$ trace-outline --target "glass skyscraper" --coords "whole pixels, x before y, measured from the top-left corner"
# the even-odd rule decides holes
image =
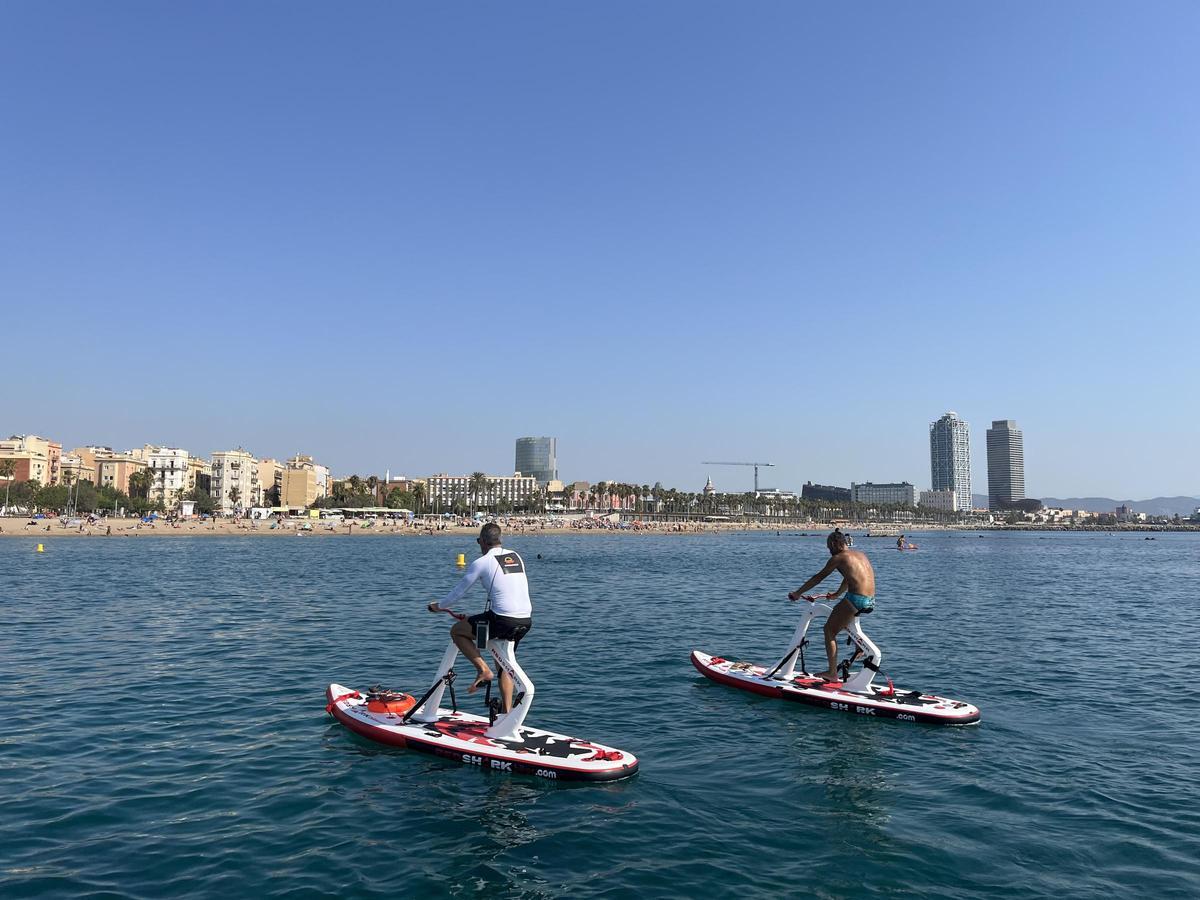
[[[535,477],[543,487],[547,482],[558,479],[556,452],[556,437],[524,437],[517,439],[515,451],[515,471]]]
[[[994,510],[1002,509],[1005,505],[1025,498],[1023,454],[1023,435],[1013,420],[995,420],[986,432],[987,446],[989,509]]]
[[[954,495],[956,510],[969,510],[973,508],[971,492],[971,475],[968,424],[951,410],[930,425],[931,478],[933,491],[951,491]]]

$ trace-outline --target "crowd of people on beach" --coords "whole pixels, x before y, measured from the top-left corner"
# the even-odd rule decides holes
[[[392,515],[369,513],[357,516],[344,514],[288,515],[278,512],[266,517],[163,514],[152,513],[138,519],[90,514],[79,517],[50,513],[29,518],[20,531],[67,535],[136,536],[143,533],[164,534],[193,533],[199,535],[268,534],[329,535],[335,534],[416,535],[456,534],[478,529],[483,521],[497,522],[508,534],[570,533],[699,534],[729,531],[792,531],[822,526],[817,523],[714,522],[699,520],[622,520],[616,515],[590,515],[568,516],[554,514],[460,515]],[[866,536],[894,537],[898,531],[887,528],[878,531],[868,524]],[[6,533],[0,520],[0,534]],[[9,534],[19,533],[10,526]]]
[[[458,533],[478,528],[481,520],[475,517],[416,516],[412,517],[368,516],[356,517],[334,516],[323,517],[274,515],[261,519],[243,517],[202,515],[189,517],[173,514],[126,518],[91,514],[81,517],[51,514],[28,519],[22,526],[22,532],[115,536],[134,536],[145,533],[245,534],[250,533],[339,534],[421,534]],[[487,516],[487,521],[494,521],[513,534],[590,532],[657,533],[704,533],[720,530],[711,523],[692,521],[667,522],[638,520],[622,522],[616,516],[566,517],[539,515]],[[0,534],[5,532],[0,523]]]

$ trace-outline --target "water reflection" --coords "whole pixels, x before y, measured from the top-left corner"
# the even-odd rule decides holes
[[[882,840],[882,831],[890,819],[893,786],[885,769],[885,758],[890,744],[889,737],[879,725],[891,723],[853,722],[841,727],[810,731],[802,741],[805,757],[802,778],[806,784],[821,786],[824,797],[820,805],[828,833],[865,840],[872,836]]]

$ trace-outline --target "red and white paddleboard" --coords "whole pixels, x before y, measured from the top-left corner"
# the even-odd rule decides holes
[[[433,722],[404,721],[403,713],[414,704],[392,704],[393,711],[378,703],[368,704],[367,695],[334,683],[327,688],[327,709],[338,721],[359,735],[386,744],[432,754],[443,758],[494,770],[530,775],[553,780],[610,781],[632,776],[638,769],[638,760],[631,754],[611,747],[529,727],[520,728],[521,742],[488,738],[483,733],[491,726],[486,718],[440,708]]]
[[[834,710],[903,721],[958,725],[976,723],[981,717],[977,707],[964,702],[919,692],[870,686],[870,694],[844,691],[840,682],[827,683],[809,673],[799,674],[786,681],[781,677],[769,677],[767,667],[716,657],[694,650],[691,655],[692,664],[705,676],[720,683],[766,696],[795,701]]]

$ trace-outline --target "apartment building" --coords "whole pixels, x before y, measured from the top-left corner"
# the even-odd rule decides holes
[[[213,452],[210,463],[211,495],[222,514],[234,514],[250,506],[261,494],[257,461],[249,452],[239,448],[235,450]]]
[[[284,464],[274,459],[269,458],[257,460],[257,492],[253,498],[252,506],[274,506],[282,502],[283,492],[283,476],[285,468]]]
[[[287,461],[287,465],[283,472],[281,499],[281,505],[291,507],[309,507],[320,497],[318,479],[317,465],[311,456],[298,454]],[[322,466],[325,470],[327,478],[328,469]]]
[[[27,446],[21,438],[14,438],[0,442],[0,461],[12,461],[15,467],[11,480],[15,482],[33,481],[40,485],[49,484],[49,460],[43,451]]]
[[[147,467],[147,463],[127,453],[116,453],[111,451],[107,453],[97,453],[95,457],[96,485],[110,487],[129,495],[130,491],[130,477],[135,473]]]
[[[86,453],[81,455],[75,451],[62,455],[60,462],[60,476],[64,484],[77,484],[83,480],[96,484],[96,474],[94,462],[94,455]],[[90,463],[88,457],[92,457]]]
[[[195,468],[191,466],[191,455],[185,450],[177,448],[157,447],[147,454],[146,464],[154,475],[154,482],[150,492],[150,500],[160,502],[164,508],[170,509],[189,491],[194,487],[194,478]]]
[[[8,440],[0,441],[0,459],[12,459],[17,465],[17,472],[14,476],[14,480],[21,481],[33,480],[42,485],[60,484],[62,444],[34,435],[12,435]]]

